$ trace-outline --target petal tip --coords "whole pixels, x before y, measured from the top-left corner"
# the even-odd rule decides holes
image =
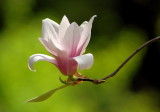
[[[64,15],[63,18],[67,18],[68,19],[66,15]]]
[[[36,70],[35,69],[31,70],[30,68],[31,71],[36,72]]]
[[[69,21],[66,15],[64,15],[62,19],[63,20],[70,22]]]
[[[94,18],[98,16],[96,15],[95,15],[91,17],[90,21],[93,22]]]
[[[97,17],[97,15],[94,15],[93,18]]]
[[[96,17],[97,17],[97,15],[93,15]]]
[[[36,72],[36,71],[33,67],[33,65],[31,68],[31,65],[28,65],[28,67],[31,71]]]

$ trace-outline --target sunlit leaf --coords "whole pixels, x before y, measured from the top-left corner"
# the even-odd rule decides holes
[[[40,102],[46,100],[50,97],[51,97],[53,93],[54,93],[58,90],[62,89],[69,86],[69,84],[67,85],[68,84],[61,86],[57,88],[51,90],[41,95],[31,99],[26,102]]]

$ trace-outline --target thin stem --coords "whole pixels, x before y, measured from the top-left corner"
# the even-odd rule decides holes
[[[151,44],[152,43],[157,41],[160,40],[160,36],[155,38],[154,38],[148,41],[142,45],[131,54],[118,68],[113,72],[109,75],[103,78],[98,80],[92,79],[80,79],[78,80],[84,81],[88,81],[92,82],[96,84],[99,84],[105,82],[105,80],[111,77],[112,77],[117,74],[120,69],[134,56],[145,47]]]
[[[114,76],[127,62],[140,51],[145,47],[156,41],[160,40],[160,37],[157,37],[148,41],[142,45],[136,50],[123,62],[114,72],[107,76],[101,79],[101,80],[105,80],[109,78]]]

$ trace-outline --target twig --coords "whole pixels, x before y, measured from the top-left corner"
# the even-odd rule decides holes
[[[97,79],[83,78],[79,78],[76,80],[81,81],[89,81],[94,83],[95,84],[99,84],[105,82],[108,78],[112,77],[117,74],[120,69],[134,56],[145,47],[151,44],[152,43],[160,40],[160,36],[155,38],[154,38],[148,41],[142,45],[131,54],[118,68],[113,72],[107,76],[103,78],[97,80]]]

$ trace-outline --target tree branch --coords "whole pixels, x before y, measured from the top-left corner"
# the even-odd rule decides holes
[[[132,59],[133,55],[134,56],[140,51],[144,48],[151,44],[152,43],[160,40],[160,36],[155,38],[154,38],[148,41],[142,45],[131,54],[118,68],[113,72],[107,76],[103,78],[99,79],[95,79],[85,78],[79,78],[76,80],[81,81],[89,81],[94,83],[95,84],[99,84],[105,82],[108,78],[112,77],[117,74],[124,65],[131,59]]]

